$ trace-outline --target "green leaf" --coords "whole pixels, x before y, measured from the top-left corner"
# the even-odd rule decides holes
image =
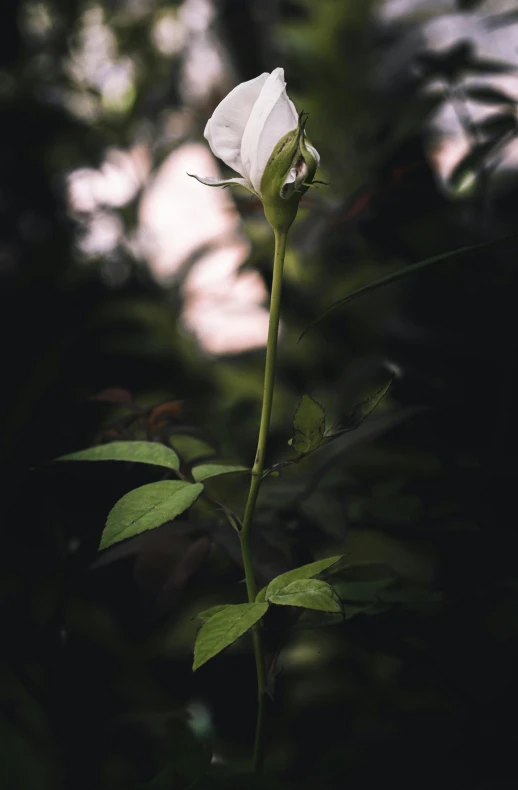
[[[270,594],[267,591],[267,598],[270,603],[281,605],[295,606],[319,611],[341,613],[342,609],[341,601],[331,586],[327,583],[323,581],[315,579],[301,579],[292,582],[285,587],[278,591]]]
[[[221,611],[225,610],[230,604],[226,604],[222,605],[216,605],[212,607],[197,614],[195,618],[206,621]]]
[[[173,450],[159,443],[144,441],[116,441],[110,443],[93,447],[59,457],[56,461],[117,461],[145,463],[159,466],[178,471],[180,465],[178,456]]]
[[[325,430],[325,412],[322,406],[316,401],[308,395],[304,395],[296,411],[293,422],[294,432],[294,436],[288,443],[299,453],[306,453],[320,446],[324,438]]]
[[[206,442],[197,437],[185,434],[174,434],[169,437],[169,441],[173,447],[180,455],[184,461],[191,462],[199,458],[214,455],[216,452],[214,448]]]
[[[280,575],[274,579],[264,588],[257,595],[256,601],[263,601],[270,598],[271,594],[275,594],[292,582],[304,579],[305,580],[310,579],[330,569],[342,559],[344,555],[338,555],[313,562],[287,572]]]
[[[246,603],[242,604],[229,605],[223,610],[215,614],[203,625],[198,633],[195,644],[193,672],[234,642],[260,620],[268,609],[268,603]]]
[[[376,408],[385,396],[390,388],[394,377],[392,375],[388,381],[357,404],[352,408],[345,418],[343,431],[355,430]]]
[[[435,264],[443,261],[461,256],[469,252],[499,244],[515,237],[517,233],[512,233],[497,239],[466,246],[437,255],[408,266],[360,288],[345,296],[330,305],[306,327],[300,336],[298,342],[319,322],[338,307],[342,307],[359,298],[401,280]]]
[[[199,496],[203,489],[203,485],[180,481],[161,481],[142,486],[129,492],[118,501],[110,512],[101,538],[100,549],[104,549],[116,543],[146,531],[160,526],[166,522],[175,518],[189,508]]]
[[[240,472],[247,472],[251,471],[247,467],[240,465],[230,465],[211,463],[201,464],[193,468],[192,471],[193,478],[198,482],[213,477],[225,474]]]

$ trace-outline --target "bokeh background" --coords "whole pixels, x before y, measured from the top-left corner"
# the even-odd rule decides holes
[[[281,644],[268,732],[268,770],[285,788],[400,787],[510,788],[516,785],[515,667],[518,654],[518,573],[516,569],[516,276],[518,19],[515,0],[29,0],[2,0],[0,31],[0,318],[2,325],[2,548],[0,686],[0,781],[5,790],[121,790],[250,786],[216,777],[219,769],[247,773],[253,736],[255,679],[250,643],[245,639],[193,675],[191,669],[197,612],[217,603],[246,600],[236,542],[220,511],[202,504],[177,521],[97,555],[105,516],[118,498],[136,486],[159,479],[152,467],[51,463],[57,456],[117,437],[170,439],[185,461],[214,457],[249,465],[254,455],[261,394],[272,240],[259,203],[237,190],[210,190],[187,176],[226,173],[203,140],[203,129],[215,106],[235,84],[283,65],[291,99],[309,113],[308,132],[321,155],[324,186],[308,191],[289,239],[277,383],[269,455],[271,462],[285,459],[295,405],[306,392],[325,405],[329,426],[342,426],[353,405],[393,376],[389,394],[365,422],[300,465],[268,480],[260,497],[255,534],[256,573],[263,582],[298,563],[346,551],[354,568],[336,582],[349,596],[345,623],[290,630]],[[508,236],[508,240],[452,258],[329,314],[298,343],[299,334],[331,303],[364,284],[432,255]],[[213,496],[240,510],[246,493],[235,475],[214,482]],[[286,625],[281,619],[268,624],[272,651]],[[213,779],[198,779],[212,759]]]

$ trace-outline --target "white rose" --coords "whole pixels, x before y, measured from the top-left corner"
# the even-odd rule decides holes
[[[204,134],[214,154],[242,177],[223,180],[193,176],[208,186],[242,185],[267,203],[272,203],[272,185],[275,197],[288,201],[295,191],[302,193],[312,180],[319,161],[319,154],[305,139],[304,123],[286,93],[283,68],[277,68],[271,74],[265,73],[254,79],[236,86],[220,103],[207,123]],[[272,155],[277,150],[277,168],[270,167]],[[285,145],[279,146],[281,139]],[[282,157],[278,155],[284,149]]]

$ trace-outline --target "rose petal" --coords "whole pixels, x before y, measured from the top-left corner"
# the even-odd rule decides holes
[[[263,88],[269,77],[268,73],[263,73],[258,77],[238,85],[222,100],[207,123],[204,134],[209,143],[213,153],[230,167],[242,175],[246,175],[241,160],[241,143],[246,126],[253,108]]]
[[[293,192],[304,180],[308,172],[308,168],[303,158],[301,156],[294,167],[292,167],[281,189],[281,197],[287,199]]]
[[[314,146],[313,146],[306,141],[304,141],[305,146],[308,152],[312,155],[316,162],[317,166],[318,167],[320,160],[320,156],[318,152]]]
[[[241,159],[245,173],[252,183],[255,189],[259,192],[262,177],[264,170],[276,144],[288,132],[296,128],[298,123],[298,117],[294,106],[286,94],[283,68],[277,68],[268,77],[253,108],[244,132],[241,147]]]

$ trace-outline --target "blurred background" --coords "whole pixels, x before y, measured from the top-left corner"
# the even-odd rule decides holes
[[[51,464],[53,458],[113,437],[170,440],[188,470],[191,461],[214,457],[250,465],[255,449],[261,393],[273,240],[259,203],[242,191],[208,189],[186,175],[226,176],[202,136],[215,106],[235,85],[281,65],[295,106],[309,112],[308,133],[322,156],[318,178],[330,184],[308,191],[290,235],[269,461],[285,459],[293,414],[304,392],[325,405],[329,427],[342,427],[353,405],[393,376],[389,395],[361,426],[264,485],[257,512],[254,555],[260,584],[297,564],[347,551],[352,566],[335,581],[347,605],[344,623],[300,623],[286,635],[282,616],[267,623],[269,644],[278,661],[269,676],[275,699],[268,725],[268,771],[286,788],[378,787],[381,781],[402,788],[506,788],[516,786],[515,666],[518,655],[518,573],[516,567],[516,239],[518,200],[518,10],[510,0],[3,0],[0,30],[0,316],[2,324],[2,539],[0,689],[0,780],[5,790],[91,790],[252,787],[224,774],[248,771],[254,725],[255,676],[250,643],[245,638],[193,675],[191,670],[197,611],[219,603],[246,600],[235,536],[217,508],[203,502],[179,519],[97,555],[105,517],[118,498],[139,485],[161,479],[159,470],[138,465]],[[507,240],[450,259],[327,315],[298,343],[299,335],[327,306],[356,288],[432,255],[508,236]],[[245,486],[233,474],[214,481],[210,494],[241,512]]]

